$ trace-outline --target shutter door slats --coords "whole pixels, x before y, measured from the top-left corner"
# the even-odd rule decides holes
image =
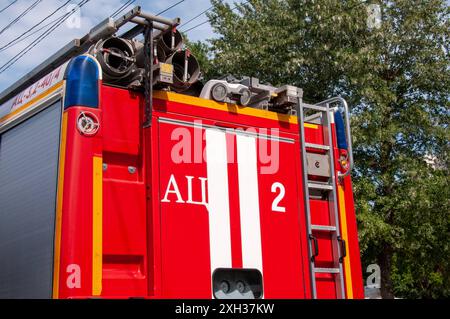
[[[56,103],[22,123],[0,135],[0,298],[52,298],[52,282],[54,235],[59,139],[60,131],[61,106],[60,101]]]

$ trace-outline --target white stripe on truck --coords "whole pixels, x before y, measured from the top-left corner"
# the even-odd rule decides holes
[[[232,268],[230,221],[228,183],[227,154],[226,133],[217,129],[206,129],[206,158],[207,164],[208,196],[209,227],[210,249],[211,273],[217,268]]]
[[[237,134],[237,150],[238,168],[239,190],[240,212],[242,247],[243,267],[258,269],[262,272],[262,257],[259,201],[258,178],[257,155],[256,138],[254,137]]]

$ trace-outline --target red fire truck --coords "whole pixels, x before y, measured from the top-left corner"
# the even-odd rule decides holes
[[[0,282],[0,297],[5,298],[250,298],[363,298],[362,277],[350,172],[353,164],[347,102],[338,96],[314,105],[302,101],[302,90],[293,86],[274,87],[252,78],[237,79],[230,76],[201,83],[197,60],[183,45],[181,34],[177,30],[180,20],[151,15],[137,7],[116,20],[108,18],[82,38],[74,40],[0,95]],[[124,25],[131,25],[127,32],[119,33]]]

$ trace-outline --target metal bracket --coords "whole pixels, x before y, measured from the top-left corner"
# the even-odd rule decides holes
[[[153,49],[153,21],[147,21],[148,25],[145,27],[144,38],[144,88],[145,99],[144,118],[144,122],[143,127],[146,128],[151,126],[152,117],[153,101],[153,58],[154,54]]]

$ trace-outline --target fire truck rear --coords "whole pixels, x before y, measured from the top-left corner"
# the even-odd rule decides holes
[[[315,104],[304,103],[301,89],[290,85],[275,87],[249,77],[239,79],[229,76],[203,83],[196,57],[183,47],[183,38],[176,28],[181,21],[144,13],[137,7],[117,20],[108,18],[82,38],[74,40],[0,95],[0,297],[7,298],[219,298],[363,298],[362,277],[350,172],[353,165],[348,105],[340,96]],[[132,24],[128,31],[120,33],[121,27]]]

